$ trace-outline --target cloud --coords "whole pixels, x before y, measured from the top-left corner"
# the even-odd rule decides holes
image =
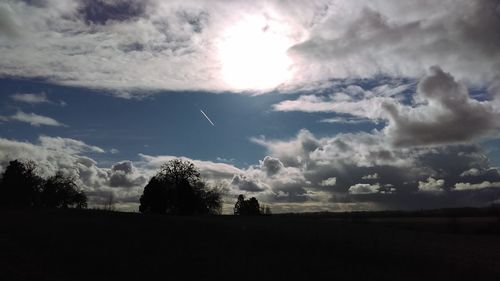
[[[381,94],[373,89],[369,90],[359,89],[357,94],[346,94],[345,91],[337,92],[328,96],[308,95],[303,95],[296,99],[283,101],[272,106],[277,111],[332,112],[351,115],[355,118],[369,119],[375,122],[384,121],[385,125],[383,133],[392,144],[400,146],[419,146],[458,143],[469,143],[481,139],[498,137],[500,130],[500,109],[493,100],[480,101],[470,97],[469,92],[465,84],[457,80],[450,74],[445,72],[435,65],[429,69],[429,73],[421,79],[417,86],[417,92],[412,96],[413,100],[411,105],[399,97]]]
[[[137,164],[149,169],[155,170],[159,169],[162,164],[171,160],[176,159],[181,159],[185,161],[189,161],[193,163],[200,171],[202,176],[208,179],[214,180],[214,181],[218,180],[231,179],[234,174],[243,174],[242,170],[230,164],[224,163],[219,163],[210,161],[206,161],[193,159],[186,157],[180,156],[158,155],[156,156],[143,154],[139,154],[140,159]]]
[[[475,190],[489,188],[500,188],[500,182],[496,182],[482,181],[484,182],[474,184],[468,183],[462,183],[464,182],[456,183],[455,186],[455,190]]]
[[[16,101],[21,102],[32,104],[48,103],[49,101],[45,93],[38,94],[24,93],[17,93],[12,95],[11,94],[11,98]]]
[[[228,159],[221,157],[216,157],[216,161],[221,162],[229,163],[233,163],[235,160],[234,158]]]
[[[371,174],[363,176],[362,179],[367,180],[374,180],[379,179],[379,177],[378,173],[373,173],[375,174]]]
[[[431,177],[430,177],[425,181],[419,181],[418,184],[418,190],[421,192],[434,192],[432,193],[442,192],[445,182],[442,178],[437,180]]]
[[[344,124],[358,124],[363,123],[372,122],[371,120],[367,119],[356,118],[348,117],[335,117],[333,118],[328,118],[320,120],[321,123],[325,123]]]
[[[8,38],[15,38],[19,36],[19,28],[20,28],[14,17],[13,12],[9,5],[6,3],[0,3],[0,36],[5,36]]]
[[[233,179],[231,180],[230,184],[238,189],[238,190],[252,192],[260,192],[265,190],[266,188],[265,187],[261,187],[262,183],[259,184],[252,180],[242,175],[234,175]]]
[[[374,184],[365,184],[359,183],[355,185],[349,187],[348,192],[351,194],[367,194],[378,193],[380,188],[380,186],[378,183]]]
[[[232,199],[239,194],[248,194],[256,197],[259,201],[268,203],[275,202],[302,202],[307,200],[307,191],[304,187],[309,185],[304,176],[299,169],[292,167],[285,167],[283,163],[278,159],[274,157],[266,157],[256,165],[251,165],[245,169],[241,169],[227,163],[220,163],[209,161],[198,160],[185,157],[169,156],[156,156],[140,154],[141,160],[135,163],[136,165],[149,170],[156,170],[165,162],[177,158],[191,162],[199,169],[202,176],[206,181],[212,184],[221,184],[227,188],[227,196]]]
[[[220,91],[229,89],[220,73],[221,63],[217,53],[221,41],[225,40],[222,28],[234,20],[243,18],[249,12],[243,8],[249,5],[242,1],[229,4],[221,2],[163,1],[137,1],[133,0],[117,1],[84,1],[70,0],[63,3],[56,1],[47,1],[42,5],[34,5],[30,2],[22,1],[2,3],[2,7],[8,12],[9,18],[23,23],[18,26],[9,21],[3,25],[9,32],[23,34],[16,40],[2,41],[0,45],[1,75],[31,77],[45,77],[56,83],[111,89],[116,95],[126,97],[134,96],[138,89],[149,91],[164,90],[195,90]],[[256,30],[260,31],[261,26],[255,26]],[[255,11],[256,17],[261,14]],[[33,43],[37,43],[36,50]]]
[[[35,127],[38,127],[42,125],[47,126],[64,126],[62,127],[68,126],[50,117],[34,114],[36,113],[26,113],[22,111],[18,110],[16,113],[10,116],[6,117],[7,116],[3,116],[0,118],[4,121],[17,121],[27,123]]]
[[[40,168],[43,175],[49,175],[55,173],[59,168],[67,171],[73,170],[73,166],[80,167],[94,167],[97,163],[92,159],[81,154],[90,153],[100,153],[104,152],[101,148],[87,144],[81,141],[67,138],[40,136],[36,144],[0,138],[0,159],[3,168],[8,161],[16,159],[29,160],[33,160],[40,163]]]
[[[322,186],[335,186],[336,184],[336,177],[331,177],[321,181],[319,185]]]
[[[395,104],[400,106],[405,99],[405,97],[412,88],[414,84],[413,82],[403,82],[397,79],[389,80],[384,80],[377,81],[371,81],[376,85],[371,85],[365,89],[355,84],[365,82],[358,80],[343,82],[347,85],[338,86],[330,90],[334,93],[322,94],[306,94],[300,95],[296,100],[285,100],[273,105],[273,110],[283,112],[294,112],[335,113],[336,117],[320,120],[320,122],[327,123],[347,124],[374,123],[376,124],[389,121],[390,114],[383,108],[387,104]]]
[[[252,196],[263,202],[269,203],[282,202],[294,203],[307,201],[311,199],[312,193],[306,189],[312,184],[306,180],[301,170],[294,167],[286,167],[278,158],[267,156],[256,165],[252,165],[242,170],[231,179],[230,185],[237,189],[232,192],[237,195],[242,191],[247,192]]]
[[[106,201],[110,194],[113,194],[118,208],[122,210],[132,210],[137,207],[137,203],[143,187],[146,181],[154,171],[141,168],[135,168],[130,161],[119,162],[108,168],[99,167],[97,162],[86,155],[96,153],[104,153],[103,149],[96,146],[89,145],[79,140],[57,137],[40,136],[37,143],[31,143],[0,138],[0,173],[6,168],[9,161],[16,159],[35,161],[38,165],[38,172],[46,178],[60,171],[69,176],[75,177],[79,186],[83,188],[89,198],[90,206],[98,206]]]
[[[307,160],[303,157],[308,157],[309,153],[315,150],[319,146],[319,142],[315,138],[308,130],[302,129],[298,134],[296,138],[289,141],[268,141],[264,138],[251,138],[251,142],[265,146],[272,155],[280,159],[284,163],[289,166],[297,166],[301,163]]]
[[[216,185],[224,189],[225,208],[229,210],[229,206],[234,204],[234,196],[242,193],[255,195],[261,202],[275,202],[290,203],[303,202],[311,197],[317,198],[322,197],[316,192],[309,192],[303,187],[309,184],[297,168],[289,167],[284,167],[278,159],[271,157],[267,157],[257,165],[250,166],[245,169],[240,169],[226,163],[219,163],[174,156],[156,156],[140,154],[137,161],[126,160],[117,162],[103,168],[92,156],[97,153],[105,153],[104,149],[74,139],[57,137],[39,136],[37,143],[25,142],[0,138],[0,172],[3,172],[9,161],[16,159],[35,161],[39,166],[40,172],[45,178],[59,171],[76,178],[78,183],[84,190],[89,197],[91,206],[100,206],[106,203],[111,193],[118,208],[122,210],[136,210],[143,187],[147,182],[158,170],[162,164],[170,160],[178,158],[192,162],[200,172],[204,180],[211,185]]]
[[[111,166],[109,173],[109,186],[114,187],[124,187],[128,188],[136,186],[143,186],[147,181],[146,177],[137,173],[135,167],[131,161],[123,161],[115,164]]]
[[[414,147],[410,148],[390,147],[381,137],[365,133],[347,134],[318,138],[306,130],[302,130],[293,138],[286,140],[269,140],[259,137],[258,142],[267,148],[269,155],[257,164],[242,169],[229,164],[181,157],[181,159],[193,162],[209,185],[216,184],[224,190],[225,210],[229,212],[238,193],[257,197],[260,202],[273,204],[273,209],[284,211],[388,209],[404,209],[470,205],[479,206],[491,203],[493,196],[487,187],[496,187],[500,179],[498,170],[490,167],[487,159],[479,147],[468,145],[425,148]],[[180,157],[166,155],[150,155],[140,154],[137,161],[126,160],[104,165],[93,159],[93,155],[105,153],[104,149],[70,138],[40,136],[37,142],[33,143],[0,138],[0,173],[12,159],[34,160],[38,163],[41,175],[49,176],[58,171],[77,178],[79,184],[89,196],[91,206],[102,206],[112,193],[118,208],[124,210],[136,210],[142,190],[149,178],[155,174],[163,163]],[[484,172],[471,178],[460,175],[473,167]],[[377,182],[372,184],[362,183],[368,174],[372,178],[378,174]],[[441,196],[433,196],[431,192],[417,192],[441,190]],[[446,181],[447,186],[456,188],[443,188]]]
[[[282,168],[284,168],[283,164],[279,159],[268,156],[266,156],[261,162],[261,167],[265,172],[268,176],[273,176],[280,172]]]
[[[110,22],[121,22],[130,20],[139,17],[145,13],[147,1],[139,1],[135,0],[125,1],[109,1],[103,0],[91,1],[83,1],[82,5],[79,6],[78,10],[82,15],[88,24],[104,25]]]
[[[77,154],[86,152],[99,153],[104,153],[105,151],[99,147],[95,146],[89,145],[81,141],[69,138],[55,137],[44,136],[40,136],[39,141],[42,147],[51,150],[59,150],[67,152],[71,154]]]
[[[481,174],[481,171],[479,169],[475,168],[470,168],[472,169],[467,170],[460,174],[461,177],[472,176],[477,176]]]
[[[133,165],[131,161],[123,161],[113,165],[111,168],[112,171],[118,172],[122,172],[126,174],[128,174],[132,173],[134,169]]]
[[[399,107],[393,104],[383,104],[390,116],[390,122],[386,130],[388,135],[393,138],[393,142],[398,145],[422,145],[461,142],[469,142],[482,137],[497,135],[500,130],[500,112],[495,109],[489,101],[481,102],[471,98],[465,85],[455,80],[450,74],[443,71],[438,67],[432,67],[429,74],[422,79],[418,85],[415,100],[426,104],[412,108],[404,107]]]
[[[253,1],[167,1],[153,0],[89,1],[76,1],[8,1],[0,5],[0,36],[8,39],[0,41],[0,74],[9,77],[45,78],[57,83],[110,89],[117,95],[126,97],[162,90],[180,91],[185,90],[224,91],[259,90],[264,83],[267,89],[291,89],[320,88],[334,79],[377,77],[381,74],[387,76],[420,77],[429,66],[437,65],[474,84],[491,84],[499,74],[499,53],[500,37],[495,30],[500,24],[496,0],[421,1],[414,3],[396,0],[384,1],[269,1],[265,0]],[[233,58],[246,59],[247,67],[226,68],[235,64]],[[270,44],[251,48],[247,45],[258,41]],[[235,48],[230,52],[222,52],[227,45],[246,48]],[[248,77],[259,80],[258,84],[247,84]],[[241,80],[245,87],[233,85],[235,80]],[[258,40],[247,40],[252,35]]]
[[[419,77],[425,69],[436,64],[456,74],[459,78],[480,83],[494,80],[499,71],[499,49],[492,47],[500,44],[500,36],[494,32],[500,23],[498,14],[499,4],[494,0],[481,1],[428,1],[413,3],[406,1],[341,1],[336,3],[323,19],[321,24],[315,27],[309,34],[307,39],[291,48],[291,53],[308,66],[311,71],[307,78],[311,79],[315,76],[325,79],[332,76],[343,78],[372,76],[382,73],[394,76]]]
[[[50,104],[54,104],[62,106],[66,106],[66,104],[64,101],[60,101],[56,102],[49,100],[47,96],[44,92],[38,94],[30,93],[16,93],[10,96],[15,101],[34,105],[39,104],[47,103]]]
[[[299,186],[307,192],[295,195],[296,201],[312,206],[319,203],[312,194],[322,194],[322,198],[328,197],[331,204],[339,204],[344,209],[353,208],[352,203],[370,203],[371,209],[395,209],[434,208],[470,205],[479,206],[488,204],[495,196],[484,194],[472,194],[468,193],[452,194],[452,189],[445,188],[445,183],[450,187],[467,180],[474,184],[485,181],[500,182],[500,175],[497,170],[489,166],[489,161],[484,151],[479,146],[470,144],[423,147],[419,146],[403,147],[391,144],[385,134],[381,131],[350,133],[341,133],[334,136],[318,138],[303,128],[294,138],[282,140],[274,140],[263,137],[253,138],[254,142],[265,147],[271,157],[279,159],[283,165],[283,170],[293,168],[296,174],[303,177]],[[484,172],[475,178],[463,177],[462,173],[473,167]],[[265,179],[270,191],[278,191],[277,184]],[[276,197],[273,202],[283,202],[283,198]],[[283,186],[284,191],[297,185]],[[376,180],[376,183],[362,183],[368,180]],[[334,180],[336,185],[327,185],[327,181],[331,184]],[[433,196],[438,192],[443,196]],[[252,169],[246,169],[247,174]]]

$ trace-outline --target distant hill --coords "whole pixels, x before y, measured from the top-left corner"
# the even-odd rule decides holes
[[[500,204],[495,204],[488,207],[481,207],[483,208],[473,207],[452,208],[412,210],[410,211],[399,210],[371,211],[336,212],[314,212],[292,213],[287,213],[275,214],[281,216],[298,216],[307,217],[330,218],[383,218],[406,217],[500,217]]]

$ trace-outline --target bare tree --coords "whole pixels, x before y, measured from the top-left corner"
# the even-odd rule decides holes
[[[115,200],[113,192],[109,192],[106,198],[106,200],[103,206],[103,209],[109,211],[114,211],[115,209]]]

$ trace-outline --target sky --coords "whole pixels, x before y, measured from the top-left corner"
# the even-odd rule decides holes
[[[59,171],[74,177],[89,197],[89,206],[100,207],[112,195],[119,210],[135,211],[144,186],[165,161],[178,158],[193,162],[209,184],[220,187],[224,192],[224,211],[230,213],[237,195],[255,196],[260,202],[271,205],[274,212],[346,211],[486,206],[500,201],[500,2],[493,0],[275,1],[54,0],[0,0],[0,172],[14,159],[37,161],[40,174],[47,177]]]

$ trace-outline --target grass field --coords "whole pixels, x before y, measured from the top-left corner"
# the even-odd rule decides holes
[[[210,217],[183,217],[145,216],[139,214],[97,211],[59,210],[37,210],[25,211],[3,210],[0,214],[0,280],[229,280],[497,280],[500,273],[500,246],[499,223],[496,218],[419,218],[376,219],[359,221],[295,216],[245,217],[224,216]]]

